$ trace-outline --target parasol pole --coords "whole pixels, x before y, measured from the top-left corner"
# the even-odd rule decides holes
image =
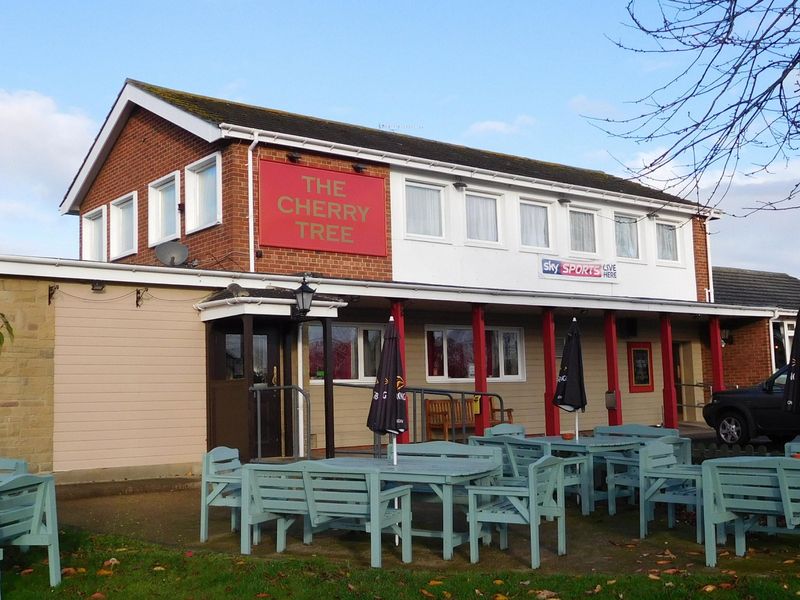
[[[575,410],[575,440],[578,441],[579,439],[579,415],[577,410]]]
[[[397,460],[398,456],[397,451],[397,435],[393,433],[392,438],[392,463],[395,467],[397,464]]]

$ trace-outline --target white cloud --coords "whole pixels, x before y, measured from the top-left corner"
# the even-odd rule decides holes
[[[78,243],[75,227],[75,218],[58,216],[59,203],[86,154],[98,127],[91,119],[81,113],[60,108],[54,99],[34,91],[8,91],[0,89],[0,201],[0,219],[3,223],[0,238],[0,253],[64,256],[73,255]]]
[[[534,118],[527,115],[521,115],[510,121],[489,120],[472,123],[466,131],[464,135],[476,135],[495,134],[510,135],[519,133],[525,129],[532,126],[537,122]]]
[[[615,106],[610,103],[601,100],[591,99],[584,95],[578,95],[571,98],[567,104],[569,109],[577,114],[597,118],[611,118],[620,114]]]

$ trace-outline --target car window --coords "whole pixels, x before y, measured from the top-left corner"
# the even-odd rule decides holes
[[[784,387],[786,383],[787,376],[787,372],[782,372],[779,376],[775,378],[773,386],[774,388],[779,387]]]

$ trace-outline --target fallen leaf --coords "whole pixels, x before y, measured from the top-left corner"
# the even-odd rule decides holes
[[[501,593],[496,593],[492,596],[492,600],[509,600],[507,596]]]
[[[95,573],[99,576],[111,576],[114,574],[113,570],[104,569],[100,569]]]
[[[115,565],[121,564],[119,560],[113,557],[103,562],[103,567],[108,567],[112,569]]]
[[[733,589],[735,586],[735,584],[727,582],[722,582],[724,583],[720,583],[718,587],[721,589],[730,590],[728,589]]]
[[[20,575],[25,576],[30,575],[35,571],[31,568],[26,568],[28,569],[25,569],[20,572]]]
[[[429,591],[424,589],[420,589],[420,593],[424,596],[430,598],[435,598],[435,595],[430,592]]]
[[[660,580],[660,576],[653,573],[649,573],[648,576],[649,579],[654,580]]]
[[[796,562],[795,559],[790,559],[783,561],[783,564],[790,565],[788,564],[793,564]]]
[[[660,572],[663,574],[670,575],[674,575],[680,573],[679,569],[675,568],[669,568],[671,569],[666,569]]]
[[[77,574],[77,570],[75,568],[69,567],[64,567],[66,568],[62,568],[61,573],[62,576],[67,577],[72,576]]]
[[[106,600],[106,595],[101,592],[96,592],[90,596],[88,600]]]
[[[559,597],[557,593],[549,590],[536,590],[531,593],[535,593],[537,600],[547,600]]]
[[[530,580],[523,580],[525,581],[520,581],[518,585],[527,586],[530,584]]]
[[[263,592],[256,594],[255,598],[271,598],[271,596],[269,593],[265,592]]]
[[[79,567],[76,569],[78,574],[84,574],[88,571],[86,569],[82,567]]]
[[[481,597],[485,595],[478,589],[475,589],[474,591],[476,595]]]
[[[711,584],[704,586],[702,589],[703,592],[705,592],[709,593],[714,591],[717,589],[715,585],[712,585]]]
[[[662,565],[669,564],[673,561],[669,560],[658,560],[660,561],[656,561],[657,566],[658,565]]]
[[[188,552],[187,550],[184,554],[185,557],[189,558],[194,556],[194,552],[190,550]]]
[[[166,568],[162,566],[155,566],[153,569],[153,571],[166,571]]]
[[[607,580],[606,584],[610,586],[611,585],[615,584],[617,580],[615,579],[611,579],[613,580]]]
[[[602,586],[598,584],[595,588],[591,590],[588,590],[584,593],[587,595],[591,595],[599,593],[602,591]]]
[[[670,588],[675,586],[674,582],[668,581],[669,582],[665,582],[664,586]]]
[[[354,584],[350,583],[348,583],[347,586],[348,590],[352,592],[356,590],[356,586]]]
[[[429,586],[436,586],[443,585],[443,581],[433,579],[435,580],[430,580],[428,583]]]
[[[442,591],[442,597],[449,600],[450,599],[452,598],[452,593],[449,593],[451,592],[444,590],[446,591]]]
[[[493,581],[494,585],[503,585],[504,583],[505,582],[501,579],[496,579],[494,580]]]

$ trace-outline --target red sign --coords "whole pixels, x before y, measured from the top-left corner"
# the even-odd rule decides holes
[[[263,160],[260,164],[259,245],[382,256],[386,256],[385,187],[384,178],[345,173]]]

